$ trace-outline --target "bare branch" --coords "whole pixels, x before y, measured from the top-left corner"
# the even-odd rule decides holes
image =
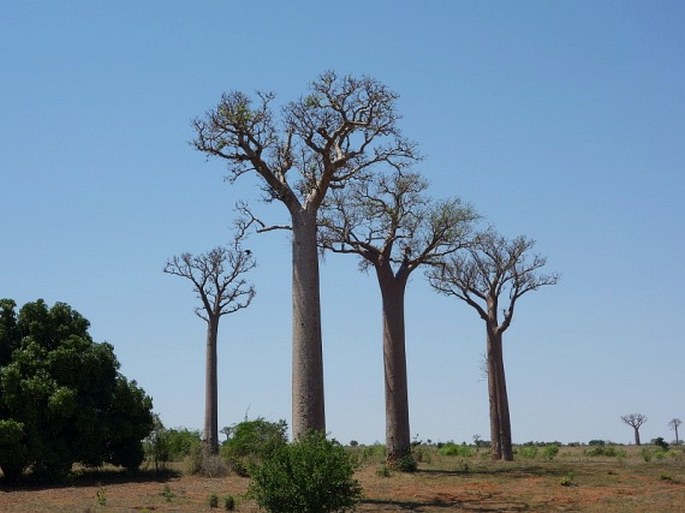
[[[249,306],[255,294],[254,286],[240,277],[255,267],[256,263],[250,250],[243,249],[242,244],[252,221],[237,220],[236,224],[237,228],[233,239],[229,245],[216,247],[206,253],[195,255],[184,253],[169,260],[163,270],[165,273],[182,277],[191,281],[193,288],[202,305],[196,309],[196,314],[206,321],[228,314]]]
[[[292,227],[289,225],[267,225],[260,219],[255,216],[249,207],[245,202],[239,201],[236,205],[234,210],[240,213],[241,222],[247,224],[246,228],[252,225],[257,225],[256,233],[262,233],[277,230],[287,230],[291,231]]]
[[[546,259],[538,255],[528,257],[527,253],[534,247],[534,241],[521,236],[509,241],[490,228],[476,236],[464,255],[457,256],[445,261],[444,266],[430,275],[431,285],[439,292],[457,297],[476,309],[481,317],[487,312],[487,320],[496,327],[496,332],[500,334],[507,330],[512,321],[517,301],[525,293],[539,289],[543,286],[556,284],[561,276],[557,273],[547,274],[538,274],[539,270],[546,265]],[[497,319],[499,302],[503,297],[508,301],[502,310],[503,316],[501,323]],[[481,301],[477,307],[467,293],[473,295]]]

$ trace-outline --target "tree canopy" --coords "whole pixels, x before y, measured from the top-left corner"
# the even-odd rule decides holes
[[[142,441],[152,429],[152,401],[136,383],[128,380],[118,372],[119,364],[109,343],[95,343],[88,332],[89,322],[67,304],[58,302],[51,308],[41,299],[23,306],[17,315],[15,311],[16,303],[8,298],[0,301],[0,449],[0,466],[7,480],[16,479],[29,466],[36,477],[50,479],[64,476],[76,461],[93,467],[108,463],[135,469],[143,460]]]

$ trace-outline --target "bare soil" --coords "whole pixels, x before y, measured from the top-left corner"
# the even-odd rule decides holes
[[[412,474],[390,473],[389,477],[383,476],[378,462],[367,462],[356,472],[365,496],[357,508],[360,513],[400,513],[490,512],[513,513],[519,512],[662,513],[685,513],[685,460],[680,452],[660,461],[642,461],[636,454],[625,458],[590,458],[563,450],[554,461],[528,460],[505,463],[493,463],[479,457],[467,458],[432,456],[421,462],[418,472]],[[25,484],[14,488],[0,486],[0,513],[35,513],[60,512],[79,513],[168,512],[187,513],[223,511],[225,495],[236,497],[238,512],[258,512],[257,504],[244,497],[250,480],[234,475],[221,478],[206,478],[170,472],[160,475],[148,471],[132,475],[112,470],[78,472],[63,486],[41,486]],[[209,507],[209,497],[214,494],[219,497],[219,509]]]

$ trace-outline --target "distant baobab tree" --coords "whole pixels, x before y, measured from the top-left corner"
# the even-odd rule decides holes
[[[635,445],[641,445],[639,429],[648,419],[645,415],[638,413],[634,413],[622,416],[621,415],[621,420],[626,424],[633,428],[634,432]]]
[[[675,434],[675,444],[678,445],[680,444],[678,432],[678,428],[681,424],[682,422],[679,418],[674,418],[669,422],[669,426],[674,430]]]
[[[256,263],[250,251],[241,247],[250,223],[239,221],[236,225],[237,230],[232,243],[226,246],[220,246],[200,255],[185,253],[174,257],[167,262],[163,272],[190,280],[201,304],[194,312],[207,323],[206,352],[206,375],[204,436],[205,452],[215,455],[218,451],[218,387],[217,364],[217,342],[220,317],[248,307],[255,295],[254,286],[241,276],[255,267]]]

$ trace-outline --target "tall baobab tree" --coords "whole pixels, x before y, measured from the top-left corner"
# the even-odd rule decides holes
[[[200,302],[200,306],[194,312],[207,323],[206,355],[204,441],[206,453],[213,454],[218,453],[218,395],[217,346],[219,322],[222,316],[236,312],[249,306],[255,295],[254,287],[243,278],[244,274],[255,267],[255,261],[250,251],[243,249],[242,245],[249,223],[238,221],[236,233],[231,244],[217,247],[200,255],[185,253],[174,257],[167,262],[163,272],[190,280]]]
[[[397,126],[398,115],[395,110],[396,94],[372,78],[339,77],[333,72],[325,72],[311,84],[308,94],[286,105],[277,120],[272,108],[274,94],[258,93],[255,101],[239,91],[224,94],[216,107],[192,122],[197,135],[192,144],[201,152],[224,161],[230,170],[229,182],[247,173],[256,173],[260,178],[267,203],[276,200],[284,205],[292,223],[285,227],[292,230],[292,299],[293,303],[292,414],[293,435],[297,437],[311,430],[325,431],[322,343],[317,236],[317,213],[329,189],[342,187],[361,172],[372,172],[377,164],[403,165],[414,158],[414,145],[402,136]]]
[[[559,277],[558,273],[540,274],[540,269],[546,265],[546,258],[539,255],[530,255],[535,241],[522,236],[509,240],[490,229],[476,237],[474,243],[464,252],[450,256],[443,265],[433,269],[430,274],[430,282],[437,291],[456,297],[475,309],[486,325],[486,357],[491,439],[493,459],[513,460],[511,425],[503,353],[503,334],[510,326],[518,300],[528,292],[537,290],[543,286],[557,284]]]
[[[674,418],[669,422],[669,426],[674,430],[675,434],[675,444],[678,445],[680,444],[678,432],[678,429],[682,422],[679,418]]]
[[[387,457],[390,464],[395,465],[410,452],[410,436],[406,362],[404,297],[408,280],[412,272],[423,265],[435,265],[448,255],[465,246],[472,229],[472,225],[477,216],[471,207],[463,204],[459,199],[433,202],[426,194],[427,183],[418,173],[396,170],[392,173],[377,175],[356,181],[343,191],[335,191],[322,210],[320,237],[321,247],[334,252],[354,254],[361,257],[360,267],[365,270],[371,267],[375,270],[382,298],[384,379],[385,386],[386,434]]]
[[[624,423],[633,428],[634,434],[635,445],[639,446],[641,443],[639,431],[640,427],[649,419],[643,414],[639,413],[632,413],[627,415],[621,416],[621,419]]]

